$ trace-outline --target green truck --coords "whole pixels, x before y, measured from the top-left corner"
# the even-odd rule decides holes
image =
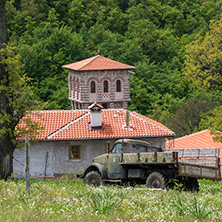
[[[161,188],[172,187],[177,183],[182,184],[183,188],[189,190],[198,191],[199,187],[197,179],[202,179],[221,180],[219,157],[219,149],[198,149],[165,151],[160,148],[151,146],[148,142],[140,140],[126,139],[121,139],[116,141],[110,152],[99,156],[93,159],[93,163],[88,166],[84,173],[83,178],[84,182],[98,186],[106,182],[120,183],[133,185],[136,184],[144,184],[148,187],[153,188]]]

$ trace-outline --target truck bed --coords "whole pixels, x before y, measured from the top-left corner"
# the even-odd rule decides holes
[[[164,152],[160,152],[134,153],[122,153],[120,163],[123,166],[128,167],[132,166],[134,167],[138,166],[147,168],[148,167],[167,167],[174,168],[178,169],[178,176],[185,177],[193,177],[203,179],[221,180],[221,175],[220,171],[219,158],[214,156],[212,157],[215,161],[213,165],[209,166],[208,166],[204,164],[198,164],[198,160],[202,157],[198,156],[196,160],[192,155],[190,163],[186,162],[190,159],[185,159],[186,161],[178,157],[178,152],[166,151]],[[206,156],[203,157],[206,158]],[[205,161],[208,162],[210,161]]]

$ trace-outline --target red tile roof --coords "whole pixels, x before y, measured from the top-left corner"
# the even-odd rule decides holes
[[[103,109],[102,112],[102,129],[97,129],[89,130],[90,114],[89,110],[75,110],[41,111],[33,111],[23,118],[32,117],[30,118],[34,121],[40,122],[44,128],[44,131],[37,136],[36,139],[41,140],[78,140],[95,139],[118,138],[160,137],[168,137],[175,136],[175,133],[166,127],[159,123],[147,117],[141,115],[135,112],[129,112],[129,126],[126,125],[126,114],[127,110],[123,109]],[[25,125],[22,122],[18,125],[23,126]]]
[[[209,132],[211,131],[207,129],[193,134],[192,134],[182,137],[175,139],[173,140],[175,141],[167,141],[166,144],[166,149],[190,149],[195,148],[193,149],[200,148],[222,148],[222,143],[217,142],[213,140],[213,135]]]
[[[36,139],[45,139],[54,132],[55,132],[62,127],[66,125],[76,119],[79,118],[87,112],[86,110],[84,111],[63,110],[62,110],[55,110],[51,111],[33,111],[29,113],[20,121],[19,126],[20,127],[25,127],[26,125],[24,121],[22,120],[27,119],[29,119],[34,122],[40,123],[43,128],[44,126],[44,130],[41,130],[40,134],[36,135]]]
[[[209,132],[211,131],[207,129],[196,133],[195,133],[182,137],[178,138],[173,141],[167,141],[165,145],[165,148],[168,149],[195,149],[214,148],[220,148],[219,155],[220,160],[222,160],[222,143],[214,141],[213,139],[213,135]],[[222,167],[221,169],[221,174],[222,172]]]
[[[118,70],[122,69],[124,70],[135,69],[135,67],[133,66],[118,62],[114,60],[104,57],[100,55],[99,55],[80,61],[70,64],[64,65],[61,67],[78,71],[80,71],[105,70]]]

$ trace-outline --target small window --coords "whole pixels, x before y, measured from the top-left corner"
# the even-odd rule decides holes
[[[102,105],[104,109],[107,109],[108,108],[108,104],[107,103],[103,103]]]
[[[91,90],[91,93],[96,93],[96,86],[95,81],[91,81],[91,88],[90,86]]]
[[[122,81],[118,80],[116,82],[116,92],[121,92],[121,82]]]
[[[114,154],[115,152],[116,154],[121,153],[122,145],[121,143],[117,143],[117,145],[116,143],[114,147],[111,152],[112,153]]]
[[[69,159],[80,159],[80,145],[72,145],[70,146],[69,147]]]
[[[107,93],[109,91],[108,88],[108,81],[106,79],[103,84],[104,88],[104,93]]]

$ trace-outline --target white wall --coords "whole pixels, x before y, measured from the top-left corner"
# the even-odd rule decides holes
[[[31,176],[43,177],[45,173],[45,167],[46,169],[46,176],[54,176],[55,173],[64,174],[68,172],[78,173],[83,170],[91,163],[93,158],[97,156],[105,153],[105,144],[109,142],[111,149],[115,141],[115,139],[111,140],[99,140],[77,141],[67,141],[45,142],[35,142],[31,144],[30,153],[30,170]],[[14,151],[13,168],[13,172],[17,173],[16,178],[25,178],[25,149],[17,149]],[[80,160],[69,160],[69,145],[80,145]],[[165,140],[164,138],[147,138],[143,140],[150,142],[154,146],[160,147],[164,148]],[[46,165],[46,155],[48,151],[47,166]]]
[[[67,141],[63,142],[59,141],[57,142],[36,142],[31,144],[30,153],[30,170],[31,176],[44,176],[45,172],[45,166],[46,168],[46,176],[54,176],[54,173],[59,173],[63,174],[69,172],[78,173],[86,168],[92,161],[94,157],[105,153],[105,143],[110,142],[112,147],[114,140],[90,140],[88,141]],[[16,173],[15,178],[25,178],[25,149],[15,149],[13,156],[14,156],[13,163],[13,172]],[[69,145],[80,145],[80,160],[69,160]],[[47,168],[46,165],[46,154],[48,151]]]

